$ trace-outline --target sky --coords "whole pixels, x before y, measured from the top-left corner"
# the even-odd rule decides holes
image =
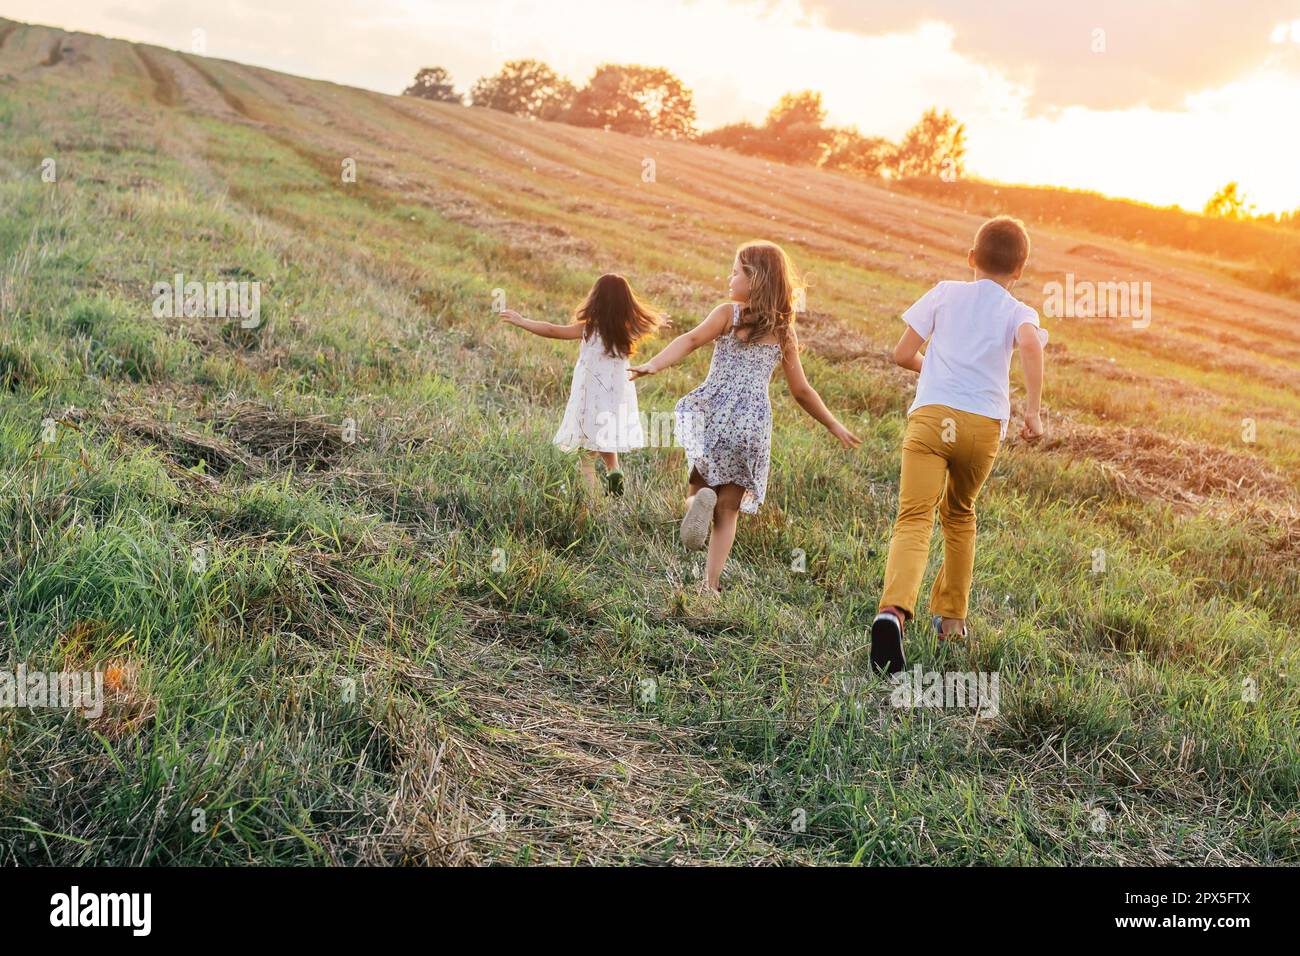
[[[580,85],[603,62],[627,62],[668,67],[693,89],[701,128],[746,119],[758,122],[785,91],[821,90],[832,122],[896,140],[930,106],[949,109],[967,126],[969,174],[1000,181],[1066,186],[1198,210],[1219,186],[1236,179],[1259,213],[1300,208],[1300,0],[711,0],[353,0],[0,0],[0,16],[192,51],[197,39],[209,55],[389,93],[401,92],[422,65],[445,65],[462,90],[510,58],[539,58]]]

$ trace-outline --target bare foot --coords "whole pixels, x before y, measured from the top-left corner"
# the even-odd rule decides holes
[[[946,641],[956,641],[964,639],[966,635],[965,619],[959,619],[943,617],[939,621],[939,639]]]

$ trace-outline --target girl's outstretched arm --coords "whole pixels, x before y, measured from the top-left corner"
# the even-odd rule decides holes
[[[797,337],[793,328],[790,328],[790,343],[783,351],[783,367],[791,395],[800,406],[811,416],[823,425],[847,448],[855,448],[863,441],[839,422],[826,406],[818,393],[808,382],[799,357]]]
[[[733,309],[731,303],[723,303],[716,307],[705,320],[691,330],[677,337],[655,357],[646,363],[630,368],[629,379],[634,380],[642,376],[655,374],[679,362],[696,349],[714,340],[725,331],[730,323]]]
[[[506,322],[542,337],[557,339],[580,339],[586,323],[576,322],[566,325],[561,325],[527,319],[514,310],[506,310],[499,313],[500,318]]]

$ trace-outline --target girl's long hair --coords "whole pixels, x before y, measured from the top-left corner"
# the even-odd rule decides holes
[[[802,286],[791,262],[781,247],[768,241],[754,241],[742,245],[737,252],[737,259],[750,284],[749,298],[742,308],[736,329],[745,330],[741,338],[747,342],[772,336],[784,348],[788,345],[796,315],[795,304]]]
[[[653,332],[660,324],[660,315],[639,301],[627,280],[621,274],[604,274],[595,282],[585,301],[575,310],[574,319],[584,323],[583,338],[588,339],[598,331],[607,353],[614,358],[625,358],[631,355],[638,341]]]

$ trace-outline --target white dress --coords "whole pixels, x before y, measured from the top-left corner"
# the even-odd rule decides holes
[[[623,452],[644,446],[643,431],[640,420],[634,383],[628,377],[629,362],[627,357],[613,357],[607,354],[598,331],[593,330],[592,335],[582,340],[565,414],[553,442],[564,451],[582,449],[607,452]]]

